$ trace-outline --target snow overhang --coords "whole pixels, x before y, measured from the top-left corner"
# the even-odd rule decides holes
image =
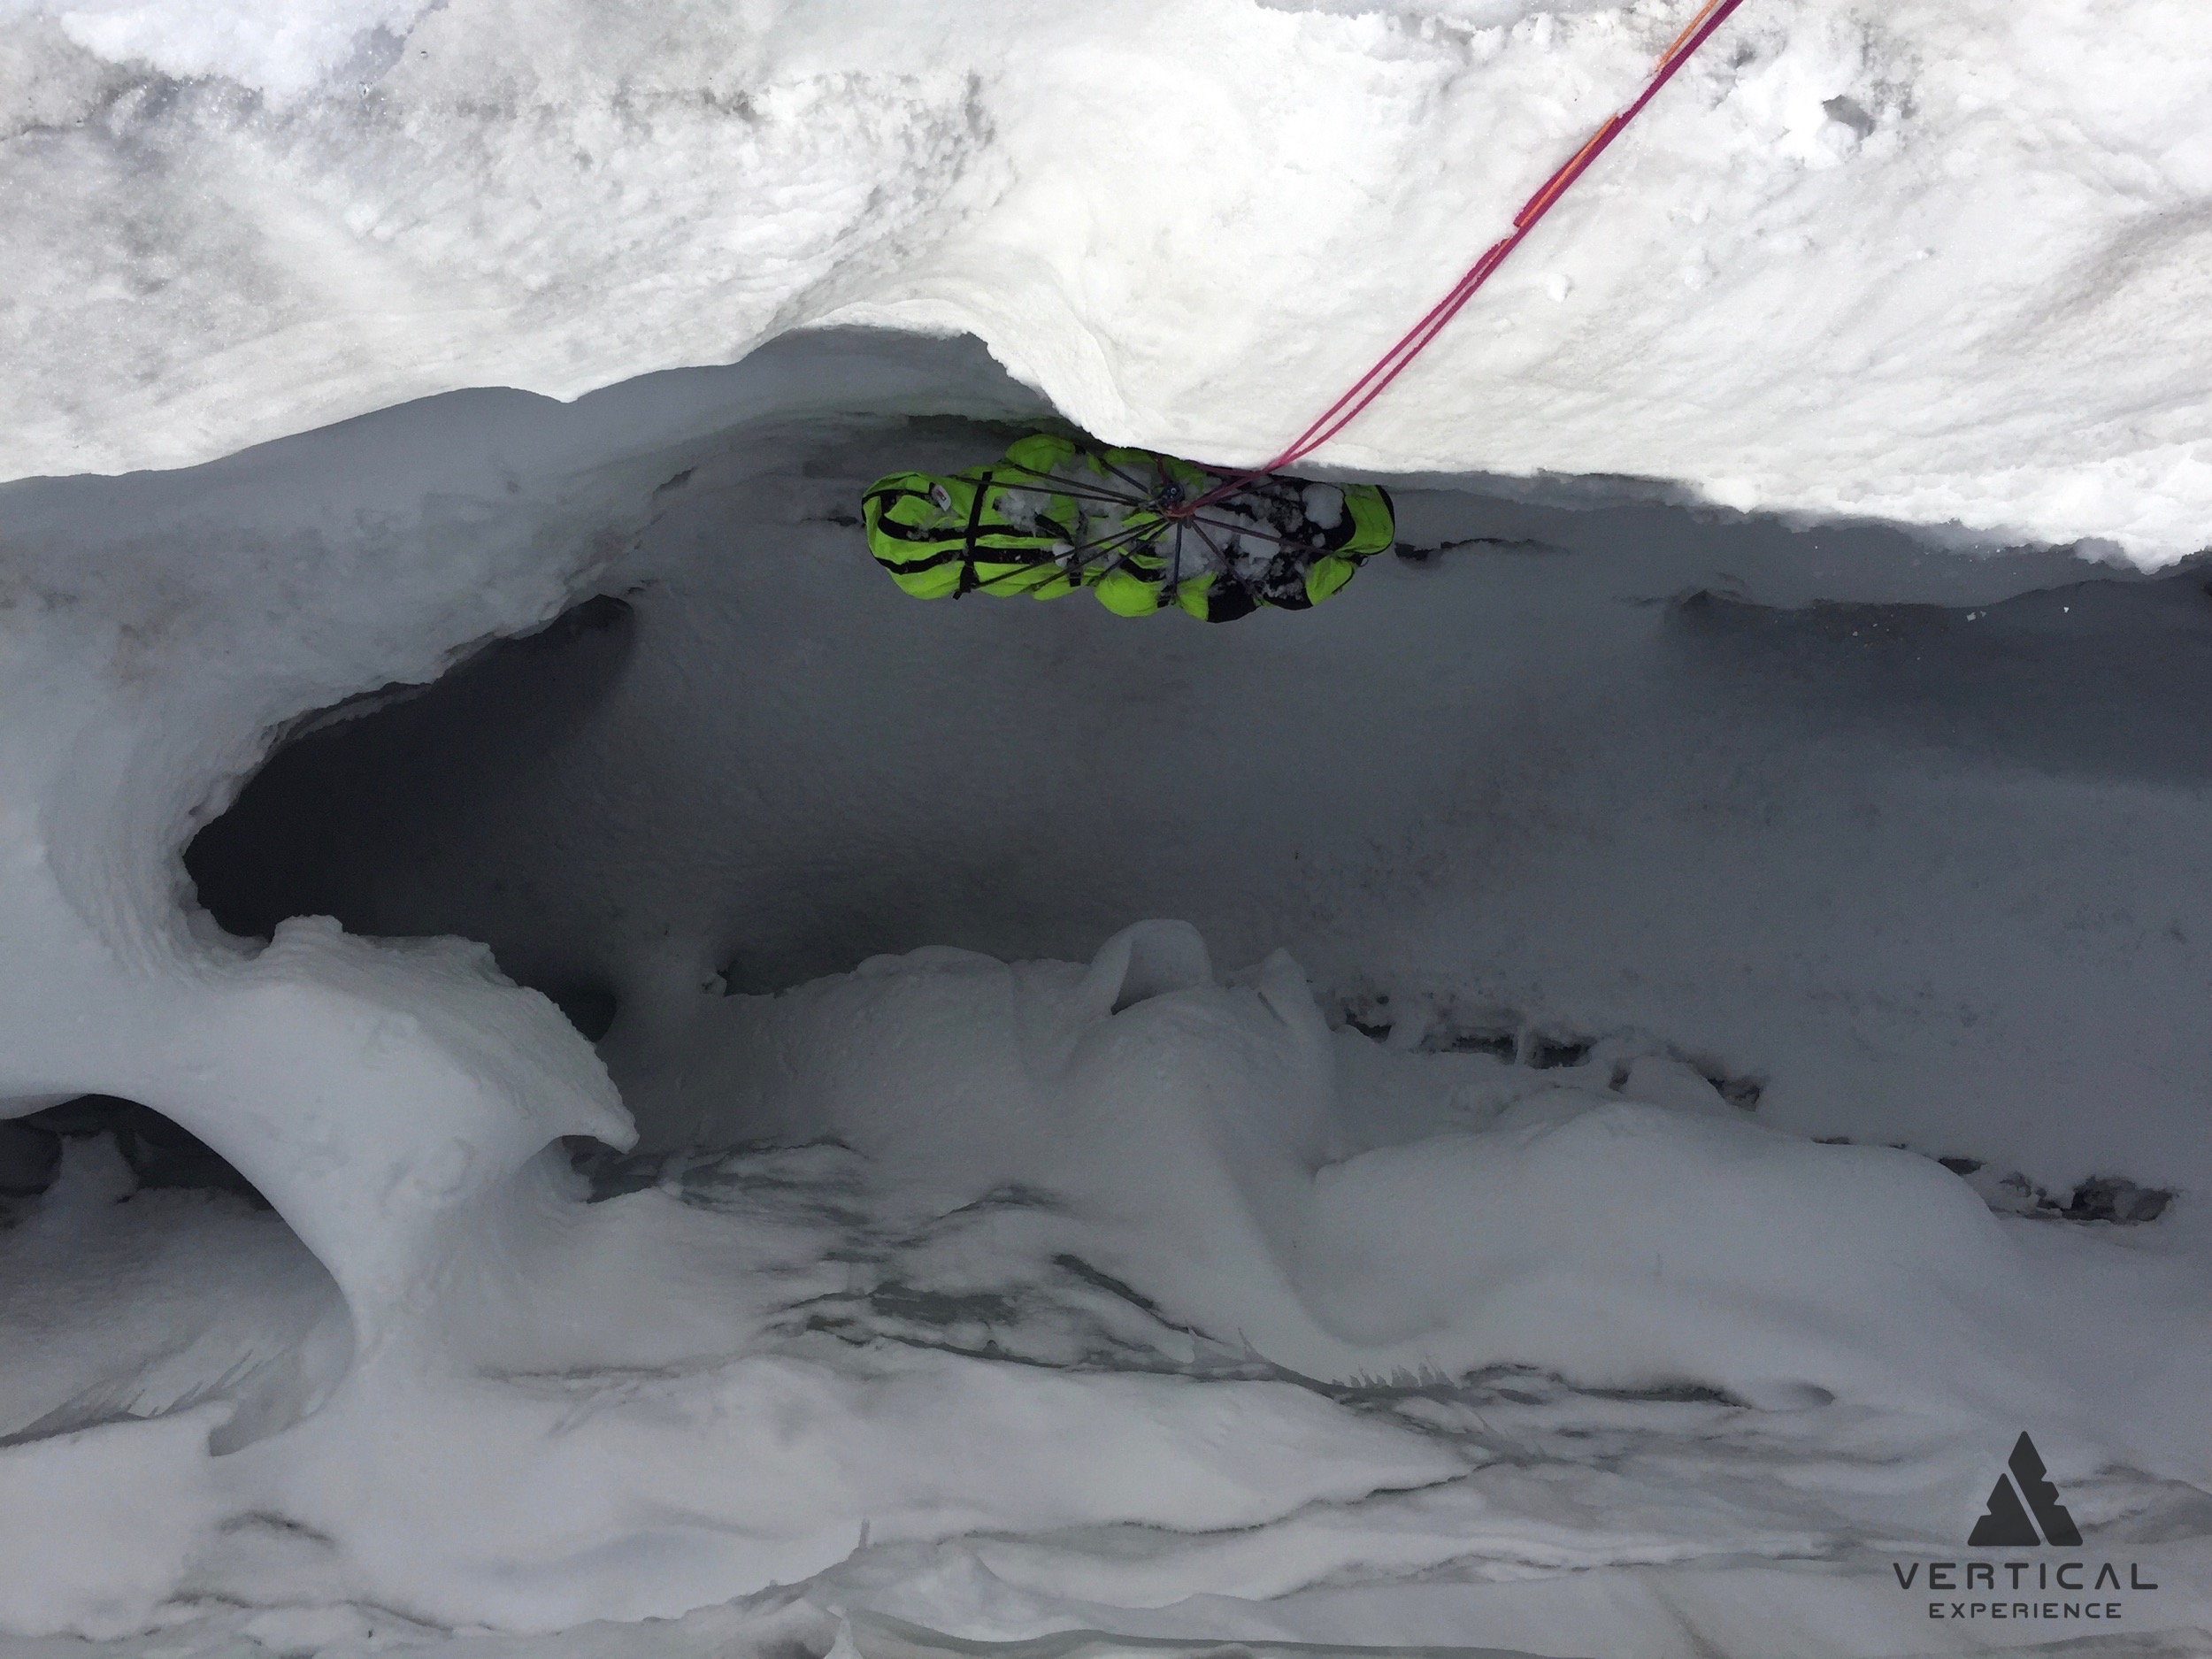
[[[1242,463],[1270,454],[1440,293],[1528,193],[1640,79],[1686,8],[1471,2],[1346,9],[1134,0],[1072,11],[1018,0],[926,12],[879,0],[828,12],[767,1],[712,14],[664,4],[608,13],[474,1],[327,0],[273,29],[241,13],[44,6],[16,19],[0,47],[12,275],[0,477],[179,466],[439,391],[507,385],[564,398],[657,369],[731,362],[781,334],[826,319],[973,334],[1071,419],[1107,438]],[[1906,1],[1874,11],[1763,0],[1745,7],[1327,463],[1369,471],[1640,476],[1727,508],[1885,518],[1943,529],[1959,544],[2042,541],[2154,569],[2203,546],[2212,511],[2209,95],[2195,68],[2201,16],[2151,4],[2128,27],[2061,0]]]

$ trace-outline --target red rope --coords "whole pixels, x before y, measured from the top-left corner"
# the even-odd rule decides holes
[[[1743,0],[1708,0],[1704,7],[1663,53],[1645,88],[1633,102],[1608,119],[1569,161],[1554,173],[1515,215],[1512,230],[1486,250],[1448,294],[1281,452],[1256,469],[1237,474],[1200,498],[1168,510],[1170,517],[1182,517],[1216,501],[1254,479],[1290,467],[1336,437],[1387,388],[1454,318],[1554,205]]]

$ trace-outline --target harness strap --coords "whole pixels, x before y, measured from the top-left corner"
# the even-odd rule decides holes
[[[994,473],[987,469],[977,485],[964,535],[964,555],[954,597],[958,599],[979,586],[977,570],[978,543],[981,518]]]

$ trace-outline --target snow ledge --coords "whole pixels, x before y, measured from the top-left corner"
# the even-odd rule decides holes
[[[1440,0],[1365,10],[1134,0],[1073,11],[1018,0],[941,10],[870,3],[826,14],[771,0],[711,15],[663,3],[608,15],[537,0],[320,0],[280,33],[223,13],[38,9],[0,38],[0,172],[17,209],[0,477],[178,466],[440,391],[503,384],[565,398],[653,370],[731,362],[787,330],[826,319],[978,334],[1014,373],[1102,436],[1239,463],[1271,451],[1439,294],[1543,175],[1634,88],[1688,7]],[[2197,10],[2142,0],[2124,28],[2082,0],[1907,0],[1878,12],[1767,0],[1740,12],[1424,359],[1325,459],[1363,471],[1624,475],[1671,480],[1717,505],[1952,526],[1959,541],[2088,542],[2091,554],[2156,569],[2204,545],[2212,515],[2211,326],[2212,96],[2194,72],[2212,26]]]

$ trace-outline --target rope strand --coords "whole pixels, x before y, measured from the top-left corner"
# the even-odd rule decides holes
[[[1663,53],[1642,91],[1631,104],[1607,119],[1575,154],[1547,180],[1515,215],[1512,229],[1487,250],[1441,299],[1285,449],[1258,468],[1230,475],[1211,491],[1168,511],[1171,517],[1185,518],[1259,478],[1289,468],[1335,438],[1374,402],[1449,323],[1548,211],[1743,1],[1706,0],[1706,4]]]

